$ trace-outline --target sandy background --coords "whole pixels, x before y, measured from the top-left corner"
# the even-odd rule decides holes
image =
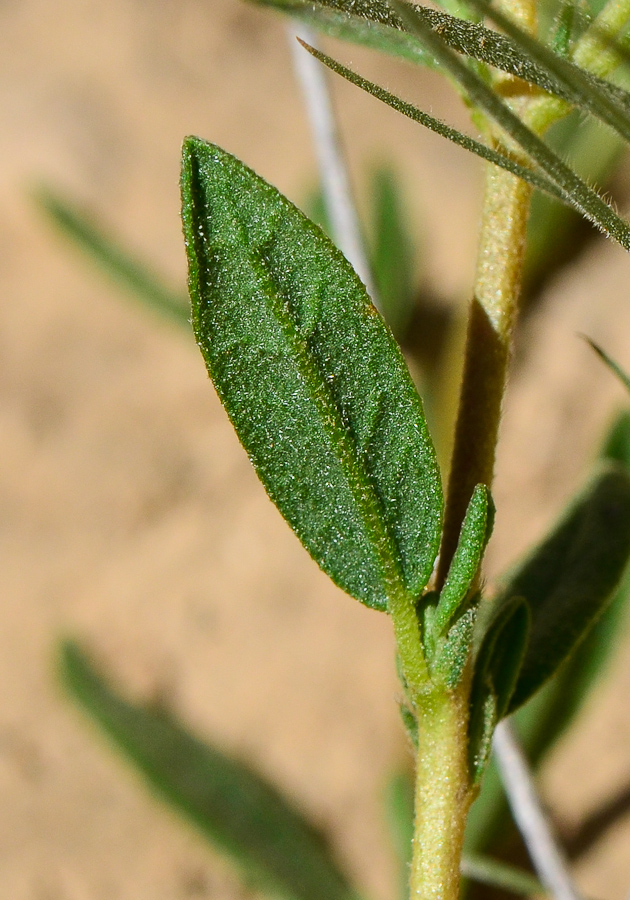
[[[192,727],[253,761],[305,807],[336,841],[341,860],[371,898],[392,898],[394,870],[381,808],[387,774],[409,754],[398,721],[389,622],[341,595],[308,559],[259,486],[206,379],[200,356],[187,335],[122,301],[118,292],[51,231],[28,197],[29,186],[45,180],[87,204],[176,287],[184,282],[184,261],[178,214],[178,158],[182,135],[195,132],[232,150],[299,203],[315,181],[314,164],[282,22],[233,0],[56,0],[16,0],[0,4],[0,547],[3,599],[0,612],[0,895],[15,900],[121,900],[248,896],[218,857],[147,794],[61,694],[53,675],[56,639],[66,633],[82,638],[135,697],[163,696]],[[544,310],[527,325],[508,400],[496,495],[500,513],[489,566],[495,572],[539,532],[585,469],[600,431],[624,396],[575,335],[587,331],[629,366],[628,261],[618,249],[598,244],[551,288]],[[475,162],[342,85],[336,92],[356,177],[393,149],[423,246],[426,283],[443,298],[464,298],[471,278],[481,177]],[[630,779],[630,658],[626,652],[615,664],[614,681],[601,690],[571,741],[562,744],[545,774],[545,789],[561,820],[573,827]],[[579,866],[581,884],[592,898],[622,899],[630,888],[630,817],[617,823]],[[467,117],[436,78],[346,49],[362,71],[462,125]]]

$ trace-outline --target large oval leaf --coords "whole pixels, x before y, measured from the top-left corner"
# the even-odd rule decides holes
[[[239,436],[268,493],[314,559],[340,587],[370,607],[385,609],[393,594],[418,594],[430,578],[438,548],[441,524],[442,492],[437,463],[420,401],[398,347],[350,265],[324,234],[282,195],[233,156],[197,138],[187,138],[183,152],[183,219],[188,257],[193,326],[211,378]]]

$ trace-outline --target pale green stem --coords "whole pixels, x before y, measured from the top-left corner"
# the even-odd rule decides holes
[[[487,166],[476,275],[469,317],[462,382],[447,495],[445,519],[436,586],[439,590],[443,585],[456,548],[461,527],[472,492],[477,484],[492,485],[499,425],[521,285],[527,225],[532,190],[529,185],[507,172],[494,166]],[[531,0],[503,0],[502,10],[524,30],[533,33],[536,27],[536,4]],[[519,96],[517,79],[499,72],[495,79],[496,90],[512,95],[511,105],[516,112],[525,113],[530,99],[527,94]]]
[[[456,900],[459,896],[461,856],[467,815],[474,796],[469,777],[467,729],[468,721],[468,687],[454,694],[442,691],[426,696],[418,712],[419,744],[416,765],[416,787],[413,850],[410,878],[410,900]]]
[[[576,44],[572,57],[573,61],[578,65],[596,75],[603,78],[610,74],[620,63],[620,58],[611,45],[611,41],[616,40],[630,23],[630,0],[608,0],[608,2]]]
[[[396,644],[404,676],[412,699],[415,704],[420,696],[425,692],[430,682],[430,678],[422,644],[420,628],[413,598],[408,594],[400,592],[391,595],[388,601],[388,611],[393,621]]]
[[[466,509],[476,483],[492,484],[500,419],[521,285],[531,187],[503,170],[488,166],[474,292],[470,310],[464,368],[436,587],[442,588],[457,544]],[[417,755],[415,821],[410,885],[412,900],[457,900],[459,895],[460,863],[467,814],[474,795],[469,779],[467,734],[469,703],[469,678],[453,692],[437,689],[418,697],[416,708],[419,730],[419,747]],[[612,0],[597,20],[597,32],[585,37],[576,50],[575,61],[596,74],[608,74],[619,60],[601,60],[601,54],[612,55],[600,35],[617,36],[629,19],[630,0]],[[561,101],[520,96],[512,94],[512,106],[535,132],[542,133],[550,123],[564,116],[571,107]],[[505,10],[520,26],[533,33],[535,29],[535,5],[529,0],[504,0]],[[495,82],[496,89],[509,95],[515,83],[500,75]]]
[[[621,63],[621,58],[611,45],[620,36],[630,23],[630,0],[610,0],[576,44],[571,57],[574,63],[592,74],[602,78],[608,77]],[[530,128],[540,135],[554,123],[565,117],[572,109],[571,104],[560,98],[547,95],[543,95],[528,103],[526,119]]]
[[[491,486],[493,477],[496,445],[514,325],[518,308],[531,187],[504,170],[489,166],[487,170],[476,278],[470,311],[462,385],[447,498],[445,521],[438,574],[438,588],[442,586],[455,550],[466,509],[474,488],[479,482]]]

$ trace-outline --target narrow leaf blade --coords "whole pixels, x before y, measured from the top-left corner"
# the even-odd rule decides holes
[[[115,240],[106,234],[87,213],[56,191],[42,187],[34,193],[34,200],[59,231],[65,235],[104,271],[145,306],[189,329],[189,308],[185,295],[179,295],[164,285],[151,269],[134,257]]]
[[[544,887],[536,877],[526,871],[497,859],[477,853],[473,854],[465,852],[462,858],[461,871],[463,876],[479,883],[488,885],[513,894],[527,896],[535,895],[544,896],[548,895]]]
[[[551,679],[525,704],[517,710],[512,720],[528,758],[535,768],[541,763],[557,739],[569,728],[596,686],[605,675],[607,667],[626,633],[630,611],[630,570],[627,569],[612,601],[584,640]],[[510,814],[495,762],[491,760],[485,773],[480,793],[471,810],[467,824],[466,847],[472,850],[487,850],[504,836]],[[630,413],[624,412],[617,417],[606,436],[600,457],[617,461],[630,470]]]
[[[630,117],[629,110],[630,98],[628,94],[603,80],[597,78],[555,53],[541,42],[527,33],[508,17],[485,0],[466,0],[469,4],[479,12],[485,14],[509,36],[523,54],[535,62],[558,85],[553,92],[566,97],[572,103],[599,118],[626,140],[630,140]]]
[[[338,3],[327,0],[318,3],[302,2],[302,0],[251,0],[257,5],[272,7],[285,13],[328,36],[363,46],[418,65],[423,65],[434,68],[435,62],[431,56],[414,37],[393,26],[386,17],[379,17],[372,8],[367,9],[363,7],[352,8],[349,2]]]
[[[399,887],[398,895],[401,900],[409,900],[409,872],[412,855],[412,845],[414,829],[414,782],[412,774],[406,769],[393,772],[386,787],[385,802],[386,819],[392,845],[395,852],[397,867]]]
[[[71,694],[133,763],[155,791],[232,859],[246,878],[254,881],[264,889],[292,900],[357,900],[357,896],[337,866],[323,838],[292,804],[250,767],[190,734],[179,722],[165,711],[133,704],[122,698],[106,681],[76,644],[68,642],[62,647],[61,674],[64,684]]]
[[[630,377],[627,372],[622,369],[620,365],[613,360],[601,347],[589,338],[585,337],[586,341],[609,369],[618,379],[629,392],[630,390]]]
[[[433,32],[437,33],[452,50],[512,75],[582,108],[589,109],[589,101],[573,83],[576,78],[580,85],[584,81],[608,102],[617,106],[622,114],[630,109],[630,95],[620,88],[590,74],[550,51],[539,42],[535,42],[543,54],[552,54],[551,66],[546,55],[540,60],[522,47],[520,42],[461,16],[464,10],[456,15],[415,4],[414,11]],[[386,4],[343,0],[252,0],[259,5],[271,6],[302,20],[325,34],[375,49],[415,63],[436,67],[435,59],[416,37],[406,29],[401,19]],[[560,75],[555,71],[557,58],[564,64]]]
[[[479,569],[487,542],[492,530],[494,508],[490,492],[484,484],[475,486],[462,526],[459,541],[443,587],[440,593],[440,599],[435,613],[434,626],[436,636],[441,634],[446,630],[464,601],[471,585]]]
[[[630,478],[622,468],[608,464],[601,470],[547,539],[537,548],[512,577],[499,599],[520,595],[526,599],[532,615],[532,626],[529,643],[508,712],[513,712],[536,692],[579,644],[607,606],[611,596],[622,575],[630,553]]]
[[[434,33],[414,8],[401,0],[390,0],[391,6],[400,16],[406,26],[423,41],[427,48],[451,75],[468,95],[471,101],[488,115],[516,142],[547,178],[551,180],[568,201],[604,233],[619,243],[625,250],[630,250],[630,225],[607,203],[543,141],[515,115],[509,107],[477,74],[458,58],[437,33]]]
[[[536,188],[563,202],[573,205],[571,201],[555,183],[540,172],[522,165],[506,154],[498,152],[430,115],[359,75],[335,60],[301,41],[306,49],[321,62],[333,71],[398,112],[483,159],[505,169],[526,181]]]
[[[323,233],[275,189],[230,154],[199,139],[189,137],[184,146],[182,183],[184,228],[187,246],[194,329],[211,377],[238,434],[270,496],[312,556],[339,586],[367,605],[384,610],[391,596],[418,595],[430,577],[437,552],[441,525],[442,495],[438,466],[418,396],[399,349],[350,265]]]
[[[374,172],[371,185],[372,229],[372,270],[378,286],[378,292],[384,317],[396,337],[404,336],[414,311],[416,300],[413,283],[413,249],[401,185],[392,169],[387,166],[381,166]]]

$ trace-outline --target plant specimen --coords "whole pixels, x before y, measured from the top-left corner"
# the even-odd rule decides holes
[[[360,602],[391,617],[405,699],[401,712],[416,750],[415,805],[409,887],[412,898],[451,900],[458,897],[467,817],[488,766],[494,732],[501,720],[523,708],[557,674],[602,637],[593,627],[611,601],[630,554],[629,421],[621,420],[592,476],[548,536],[502,581],[489,590],[481,575],[482,560],[493,526],[492,478],[502,402],[523,275],[529,210],[533,189],[577,211],[629,251],[630,225],[541,135],[576,109],[607,124],[618,142],[630,139],[630,94],[610,79],[623,61],[630,4],[611,0],[601,10],[561,1],[541,24],[534,0],[445,2],[439,11],[393,0],[264,0],[318,30],[444,71],[464,97],[482,140],[464,135],[358,75],[313,46],[304,45],[321,63],[392,108],[482,157],[487,165],[476,278],[472,293],[460,402],[448,482],[444,483],[420,399],[397,343],[352,266],[321,229],[240,160],[197,137],[184,141],[182,177],[183,215],[194,331],[216,390],[266,490],[310,554],[337,585]],[[353,890],[309,842],[307,832],[271,793],[261,801],[277,825],[266,844],[259,830],[226,826],[225,797],[239,795],[239,782],[227,762],[180,732],[176,722],[131,708],[106,688],[75,648],[68,647],[65,669],[75,692],[162,789],[217,840],[288,896],[345,897]],[[198,793],[214,766],[233,786],[213,802]],[[179,781],[164,763],[165,746],[186,761]],[[159,303],[171,313],[182,308],[162,296]],[[279,866],[268,865],[273,846],[279,849]]]

